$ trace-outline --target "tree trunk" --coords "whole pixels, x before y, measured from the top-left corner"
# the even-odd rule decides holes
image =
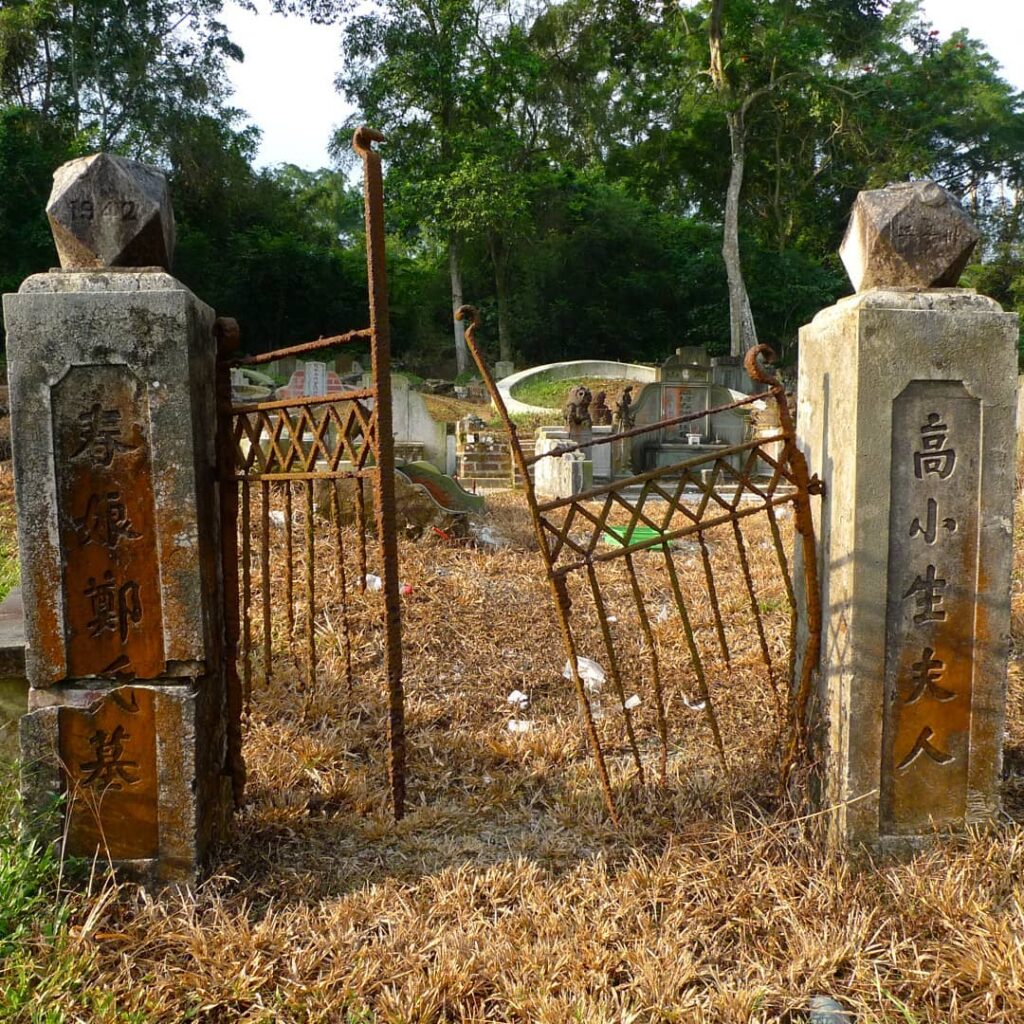
[[[496,232],[488,232],[488,247],[494,271],[498,318],[499,352],[499,360],[512,362],[512,346],[508,278],[508,259],[503,239]]]
[[[468,351],[465,340],[464,323],[455,319],[454,314],[463,304],[463,293],[458,243],[456,236],[453,231],[449,236],[449,264],[451,284],[453,319],[457,373],[461,375],[467,370],[469,363]]]
[[[731,154],[730,173],[726,199],[722,251],[727,275],[730,311],[730,353],[734,356],[742,355],[752,346],[757,344],[756,330],[741,266],[738,219],[739,215],[739,203],[745,167],[745,127],[742,109],[725,114],[729,129]]]
[[[755,326],[742,272],[739,241],[739,203],[745,167],[745,111],[756,97],[756,93],[744,99],[744,103],[735,109],[727,109],[726,118],[730,140],[730,174],[726,198],[722,252],[726,268],[730,309],[730,353],[735,356],[744,354],[749,347],[757,343]],[[734,101],[733,91],[725,74],[722,53],[724,0],[713,0],[709,14],[708,33],[710,63],[709,73],[717,93],[727,105]]]

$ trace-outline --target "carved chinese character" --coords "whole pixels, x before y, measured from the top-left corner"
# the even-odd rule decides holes
[[[925,475],[936,475],[941,479],[947,479],[955,468],[956,454],[953,448],[943,448],[947,441],[947,425],[941,422],[941,416],[934,412],[928,414],[927,421],[921,428],[921,449],[914,453],[915,474],[918,479],[922,479]]]
[[[956,694],[938,685],[938,683],[945,671],[945,663],[940,659],[934,657],[935,651],[930,647],[924,647],[922,655],[922,659],[912,665],[914,688],[910,695],[906,700],[905,704],[913,704],[926,694],[937,701],[946,702],[955,698]]]
[[[84,546],[92,543],[106,547],[112,551],[121,539],[130,540],[139,538],[140,534],[134,530],[120,491],[110,491],[103,494],[90,494],[84,515],[73,519],[74,524],[80,543]]]
[[[122,415],[119,409],[103,409],[101,403],[96,402],[87,410],[81,413],[78,418],[80,429],[78,448],[72,453],[72,457],[77,457],[87,451],[97,465],[110,466],[115,453],[134,450],[139,446],[121,440],[122,430]]]
[[[904,599],[916,595],[917,611],[914,616],[915,625],[920,625],[928,621],[945,621],[946,613],[940,606],[944,599],[943,593],[946,586],[946,580],[942,578],[936,578],[935,565],[928,565],[924,577],[918,575],[912,585],[904,595]]]
[[[934,734],[930,727],[925,726],[919,735],[911,751],[897,766],[897,770],[907,768],[922,754],[928,757],[935,763],[941,765],[946,764],[954,760],[952,755],[942,752],[929,742]]]
[[[130,785],[139,782],[139,777],[130,775],[126,769],[139,767],[137,761],[124,758],[124,742],[131,738],[121,725],[117,725],[109,735],[101,728],[89,740],[95,751],[93,760],[79,764],[80,771],[87,773],[81,780],[81,786],[94,785],[98,788],[119,790],[123,788],[122,783]]]
[[[934,544],[937,537],[938,520],[937,503],[934,498],[929,498],[927,502],[927,508],[926,525],[922,526],[920,518],[915,516],[910,528],[910,538],[921,534],[928,545]],[[942,521],[942,528],[953,534],[958,528],[956,519],[952,517],[945,517]]]
[[[90,600],[92,618],[86,623],[91,637],[96,638],[107,632],[117,632],[122,644],[127,640],[130,626],[141,622],[143,615],[138,583],[130,580],[118,588],[112,570],[106,570],[102,581],[98,582],[94,577],[90,577],[83,595]]]

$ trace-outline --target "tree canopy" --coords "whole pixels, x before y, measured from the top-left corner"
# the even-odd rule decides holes
[[[467,365],[451,310],[465,300],[483,307],[491,355],[533,362],[573,355],[656,360],[682,344],[707,344],[713,354],[739,350],[755,337],[791,348],[799,325],[849,289],[835,255],[855,192],[899,179],[932,177],[959,196],[982,226],[986,240],[964,278],[1014,308],[1024,306],[1021,188],[1024,175],[1024,102],[980,43],[964,30],[944,39],[923,19],[917,0],[697,0],[676,5],[635,0],[272,0],[277,11],[343,26],[337,86],[357,111],[334,135],[335,168],[253,167],[259,133],[231,103],[226,66],[244,57],[221,22],[221,0],[15,0],[0,6],[0,271],[5,289],[54,262],[43,210],[53,168],[72,156],[103,149],[158,163],[170,174],[180,235],[176,272],[221,312],[239,316],[247,347],[262,350],[361,325],[366,319],[361,200],[345,159],[352,127],[365,122],[384,130],[393,328],[397,356],[422,373],[457,372]]]

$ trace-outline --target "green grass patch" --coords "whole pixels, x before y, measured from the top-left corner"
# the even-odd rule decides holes
[[[613,395],[616,399],[626,386],[632,384],[637,392],[643,385],[637,382],[619,378],[582,377],[560,378],[553,378],[546,374],[540,374],[523,381],[512,388],[511,393],[512,397],[526,404],[557,410],[561,410],[564,406],[569,389],[581,385],[588,387],[594,394],[603,389],[608,395],[608,406],[613,407]]]

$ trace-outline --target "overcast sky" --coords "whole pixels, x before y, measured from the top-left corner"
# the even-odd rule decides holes
[[[288,18],[267,13],[265,0],[256,0],[263,10],[257,16],[231,4],[224,13],[232,37],[247,55],[243,64],[233,66],[230,74],[236,90],[234,101],[263,132],[257,163],[261,165],[289,162],[311,169],[328,165],[327,145],[333,128],[346,117],[348,110],[342,97],[335,92],[333,82],[340,65],[340,27],[316,26],[296,17]],[[990,53],[1002,63],[1004,75],[1017,89],[1024,90],[1024,2],[1017,0],[924,0],[923,9],[943,37],[962,27],[985,43]]]

